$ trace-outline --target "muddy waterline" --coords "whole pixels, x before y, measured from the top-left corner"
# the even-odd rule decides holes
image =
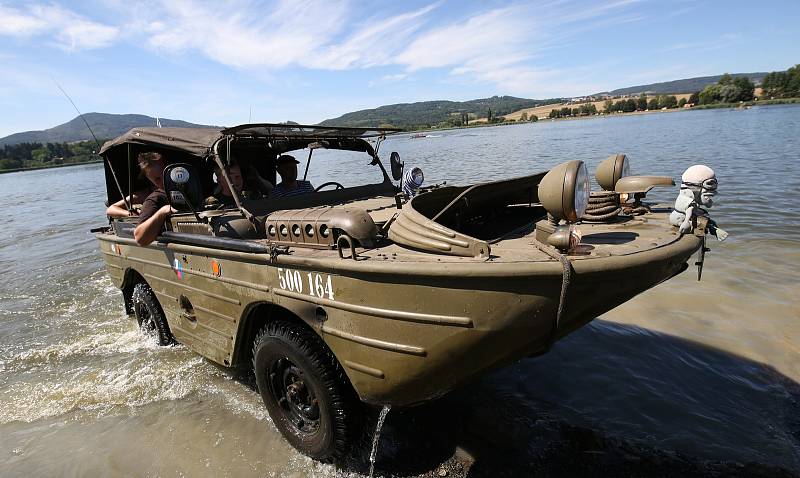
[[[463,459],[491,475],[495,461],[481,446],[467,443],[464,433],[503,447],[502,430],[518,430],[512,447],[528,461],[564,459],[541,454],[548,432],[539,425],[547,421],[637,446],[680,453],[694,460],[753,462],[800,474],[800,241],[799,170],[800,106],[778,106],[738,110],[718,110],[450,131],[418,139],[395,137],[382,144],[383,155],[399,150],[407,164],[423,168],[427,182],[461,183],[532,173],[569,159],[583,159],[592,170],[608,154],[625,151],[633,161],[633,174],[679,175],[689,165],[704,162],[717,170],[721,191],[712,213],[732,236],[723,244],[712,243],[702,281],[697,283],[695,268],[617,308],[557,344],[548,355],[524,361],[489,375],[420,412],[391,411],[376,460],[376,476],[399,468],[404,474],[435,473],[441,461]],[[123,312],[120,293],[110,284],[89,228],[103,224],[104,183],[101,165],[89,166],[0,175],[0,207],[5,221],[0,236],[0,463],[4,475],[89,475],[324,476],[365,472],[359,467],[344,471],[310,461],[289,447],[269,421],[257,392],[183,347],[161,348],[140,334]],[[363,179],[366,160],[334,155],[316,157],[308,177],[317,184],[334,178],[347,185]],[[407,427],[428,430],[439,439],[437,451],[411,459],[418,444],[402,441]],[[660,192],[658,198],[671,202],[676,191]]]

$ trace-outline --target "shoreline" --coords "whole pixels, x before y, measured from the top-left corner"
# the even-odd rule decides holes
[[[413,130],[404,131],[396,134],[398,136],[411,135],[419,133],[431,133],[476,128],[503,126],[511,126],[525,124],[532,124],[546,122],[554,122],[598,119],[667,113],[687,112],[714,109],[735,109],[740,107],[749,108],[756,106],[770,106],[800,104],[800,98],[788,98],[786,99],[763,100],[738,103],[721,103],[706,105],[700,105],[688,108],[675,108],[664,110],[650,110],[642,111],[605,113],[593,115],[557,118],[542,118],[535,122],[529,121],[512,121],[490,124],[484,122],[472,125],[444,128]]]
[[[61,164],[60,165],[44,166],[40,167],[24,168],[6,169],[0,170],[0,174],[5,174],[10,173],[21,172],[36,171],[49,169],[53,169],[83,165],[92,164],[102,163],[104,161],[102,159],[93,160],[80,162]]]

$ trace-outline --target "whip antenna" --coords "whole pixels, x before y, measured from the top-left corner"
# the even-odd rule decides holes
[[[58,82],[53,78],[54,82],[61,92],[65,95],[87,127],[95,142],[98,149],[100,145],[95,135],[88,122],[75,104],[71,98]]]
[[[51,78],[60,91],[65,95],[87,127],[95,142],[97,151],[93,152],[98,155],[101,146],[98,140],[88,122],[85,118],[69,95],[67,93],[55,79],[56,78]],[[129,211],[132,209],[132,205],[129,201],[129,198],[125,196],[110,160],[108,158],[104,158],[108,164],[108,166],[120,194],[125,203],[126,207]]]

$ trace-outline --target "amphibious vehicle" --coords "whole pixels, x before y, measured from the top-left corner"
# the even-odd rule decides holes
[[[251,368],[272,421],[294,447],[315,459],[334,459],[345,454],[357,436],[363,404],[408,406],[436,398],[474,378],[518,359],[546,352],[555,342],[605,312],[685,270],[690,256],[704,247],[704,224],[697,224],[692,233],[682,235],[666,221],[670,210],[643,202],[651,187],[674,184],[671,178],[627,175],[629,159],[620,153],[599,164],[596,178],[605,191],[592,193],[585,163],[573,160],[537,174],[473,185],[420,187],[422,172],[416,168],[406,170],[397,153],[391,153],[389,173],[378,153],[382,141],[392,131],[280,124],[248,124],[226,129],[136,128],[102,146],[109,203],[117,201],[146,185],[135,160],[139,152],[158,151],[170,162],[164,171],[166,194],[175,210],[155,242],[143,247],[134,240],[136,205],[126,201],[132,217],[110,220],[110,225],[93,230],[113,283],[122,290],[125,310],[164,345],[178,342],[224,367]],[[256,198],[234,191],[235,205],[226,209],[204,207],[203,198],[214,193],[214,167],[231,186],[227,167],[235,161],[250,184],[276,185],[276,160],[291,151],[312,169],[317,150],[341,150],[364,156],[363,168],[374,168],[379,181],[348,188],[330,178],[331,190],[273,199],[266,189]]]

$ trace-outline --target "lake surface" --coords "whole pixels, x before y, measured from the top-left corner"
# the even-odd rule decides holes
[[[467,434],[503,446],[503,430],[518,434],[511,446],[518,455],[533,457],[548,438],[537,431],[542,418],[613,440],[691,457],[695,460],[753,462],[800,474],[800,165],[800,106],[778,106],[736,110],[714,110],[553,122],[437,132],[425,138],[393,137],[381,145],[382,156],[398,150],[408,166],[423,168],[427,182],[469,183],[538,172],[569,159],[584,159],[591,170],[608,155],[624,151],[632,161],[633,173],[678,176],[690,165],[701,163],[716,169],[721,191],[711,213],[731,235],[725,243],[711,243],[702,282],[697,282],[695,267],[617,308],[557,344],[548,355],[521,361],[444,398],[432,419],[429,410],[409,420],[446,442],[445,450],[406,474],[427,473],[465,444]],[[257,392],[183,347],[161,348],[142,336],[123,312],[121,294],[108,279],[90,227],[104,225],[104,178],[100,164],[60,169],[0,175],[0,211],[4,212],[0,243],[0,465],[3,475],[326,476],[355,473],[312,462],[289,447],[269,421]],[[378,457],[377,475],[413,455],[415,444],[402,441],[407,414],[392,411]],[[310,179],[317,184],[334,179],[348,185],[360,181],[366,160],[323,157],[311,165]],[[672,202],[678,188],[658,191],[655,198]],[[490,477],[492,459],[474,455]]]

